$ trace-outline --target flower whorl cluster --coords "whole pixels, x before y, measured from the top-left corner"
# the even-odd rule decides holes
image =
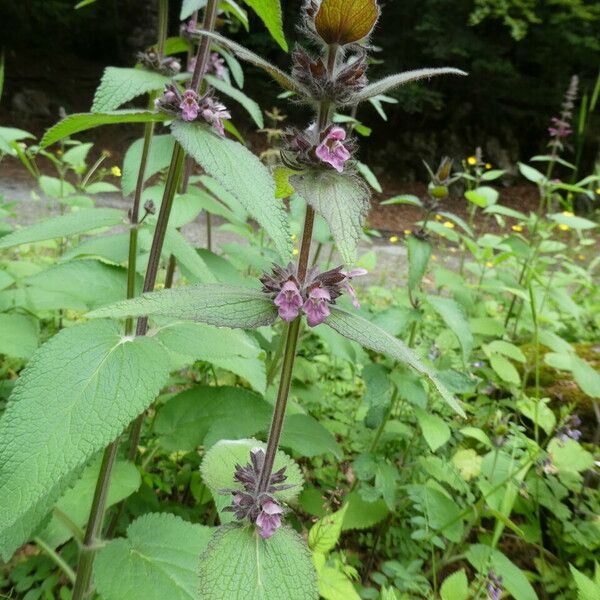
[[[259,486],[260,475],[264,464],[265,454],[261,449],[250,451],[250,463],[243,467],[239,463],[235,465],[234,481],[241,484],[243,489],[230,489],[220,490],[225,494],[232,494],[232,504],[224,509],[224,511],[233,512],[238,520],[247,519],[256,525],[260,536],[265,539],[270,538],[281,525],[281,520],[284,510],[274,494],[295,487],[284,483],[286,479],[286,466],[270,475],[267,491],[261,492]]]
[[[158,109],[169,114],[179,117],[185,121],[191,122],[202,119],[210,124],[220,135],[224,135],[224,128],[223,121],[232,117],[224,105],[217,101],[210,93],[210,92],[201,97],[193,89],[187,89],[182,93],[177,86],[173,84],[166,85],[165,91],[162,96],[156,99],[155,104]]]
[[[181,64],[179,60],[173,57],[168,57],[160,58],[158,54],[155,51],[151,50],[147,52],[139,52],[137,55],[138,62],[145,68],[163,75],[171,77],[177,75],[181,70]]]
[[[555,153],[560,151],[564,148],[563,140],[569,137],[572,133],[572,129],[571,125],[575,103],[577,98],[579,83],[579,79],[576,75],[571,78],[569,87],[565,94],[561,112],[559,117],[555,117],[551,118],[552,124],[548,129],[549,134],[551,139],[548,146],[552,148]]]
[[[367,271],[363,269],[355,269],[348,272],[342,270],[341,266],[322,273],[315,266],[310,270],[302,283],[298,281],[296,267],[290,263],[285,268],[279,265],[274,265],[271,274],[265,274],[259,279],[263,285],[263,292],[270,296],[278,310],[279,316],[286,321],[291,321],[298,317],[301,311],[307,316],[307,322],[309,326],[313,327],[323,322],[330,314],[330,305],[335,303],[337,298],[345,292],[351,296],[353,303],[356,308],[360,306],[354,289],[350,283],[354,277],[365,275]]]

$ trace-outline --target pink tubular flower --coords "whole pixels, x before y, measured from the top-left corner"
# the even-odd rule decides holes
[[[210,56],[210,67],[214,72],[217,78],[221,79],[225,79],[227,71],[224,60],[217,52],[213,52]]]
[[[311,327],[321,324],[330,313],[330,309],[328,303],[332,298],[327,290],[320,287],[315,287],[308,292],[308,298],[302,307],[307,317],[307,324]]]
[[[180,106],[182,119],[189,122],[193,121],[197,118],[200,108],[198,102],[198,96],[196,92],[189,89],[184,92],[182,100]]]
[[[291,321],[297,317],[303,304],[303,300],[298,288],[295,283],[291,281],[287,281],[282,287],[281,290],[274,300],[274,304],[278,307],[279,316],[286,321]]]
[[[323,141],[316,147],[316,155],[322,161],[329,164],[340,173],[343,171],[345,162],[352,156],[343,143],[346,138],[346,132],[342,127],[333,126],[330,130]]]
[[[257,517],[255,522],[258,527],[259,535],[264,539],[270,538],[281,525],[281,516],[283,513],[283,509],[277,503],[267,499],[262,505],[262,509]]]
[[[202,109],[202,117],[213,126],[216,131],[222,136],[224,135],[224,129],[223,120],[227,119],[231,119],[231,116],[224,105],[214,100],[210,97],[206,97]]]
[[[368,273],[366,269],[361,268],[357,268],[347,272],[342,271],[346,278],[342,285],[351,297],[352,298],[352,302],[355,308],[360,308],[360,304],[357,297],[356,293],[353,287],[351,286],[350,281],[355,277],[366,275]]]

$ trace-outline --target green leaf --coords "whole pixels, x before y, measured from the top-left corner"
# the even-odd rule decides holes
[[[461,305],[452,299],[439,296],[427,295],[427,301],[430,305],[441,317],[447,326],[457,337],[462,349],[463,360],[465,364],[468,362],[473,346],[473,338],[468,320]]]
[[[258,128],[262,129],[264,126],[264,119],[259,105],[245,94],[232,86],[227,82],[212,75],[205,75],[205,79],[210,85],[212,87],[233,99],[243,106],[255,123]]]
[[[134,299],[116,303],[89,313],[88,318],[120,318],[159,315],[182,320],[196,321],[219,327],[240,328],[253,328],[272,324],[277,316],[277,311],[271,300],[262,292],[242,286],[228,286],[220,284],[199,284],[172,290],[168,289],[145,294]]]
[[[187,522],[174,515],[165,514],[148,514],[139,518],[128,527],[127,538],[112,540],[100,549],[94,565],[94,580],[97,590],[104,600],[196,600],[198,596],[198,557],[207,547],[213,530],[208,527]]]
[[[569,567],[577,587],[578,595],[578,600],[597,600],[600,596],[600,586],[580,571],[570,564]]]
[[[406,238],[406,242],[408,253],[409,265],[408,284],[410,289],[414,290],[419,286],[426,271],[432,250],[431,244],[427,241],[419,238],[414,235],[410,235]]]
[[[29,358],[39,344],[39,327],[36,321],[29,317],[18,314],[0,314],[0,330],[2,333],[0,336],[0,355],[5,355],[18,358]]]
[[[380,499],[373,502],[368,502],[361,497],[359,493],[355,491],[349,494],[346,499],[347,507],[342,526],[342,531],[358,529],[359,530],[367,529],[382,521],[389,513],[386,503]]]
[[[0,250],[22,244],[37,242],[62,237],[67,237],[103,227],[110,227],[123,223],[124,213],[120,210],[109,208],[94,208],[81,210],[64,215],[52,217],[6,235],[0,239]]]
[[[24,139],[33,138],[35,137],[28,132],[17,128],[0,127],[0,153],[8,154],[15,157],[17,153],[10,143],[12,142],[19,141]]]
[[[40,143],[40,147],[44,148],[74,134],[94,128],[103,125],[126,123],[135,123],[159,121],[164,121],[169,119],[168,115],[161,113],[135,109],[129,110],[114,111],[99,113],[76,113],[70,115],[46,131]]]
[[[425,440],[433,452],[437,450],[447,442],[450,438],[451,432],[449,427],[442,418],[438,416],[417,407],[414,407],[415,414]]]
[[[364,420],[366,426],[371,429],[375,429],[379,427],[383,421],[389,409],[391,397],[392,387],[389,377],[389,372],[383,365],[375,363],[369,363],[363,368],[362,375],[366,388],[363,398],[363,402],[368,406],[368,410]]]
[[[72,523],[83,528],[88,520],[100,468],[100,460],[95,460],[91,465],[87,466],[80,477],[72,488],[68,489],[56,504],[55,511],[49,523],[39,535],[50,547],[55,548],[65,543],[73,537],[73,531],[57,514],[63,513]],[[112,506],[134,493],[140,487],[141,479],[138,469],[131,462],[117,461],[113,467],[107,501],[107,507]]]
[[[286,261],[291,254],[291,240],[287,215],[283,203],[275,198],[275,185],[269,172],[259,159],[240,143],[218,136],[206,127],[178,121],[172,125],[173,134],[186,152],[242,204],[271,237],[282,258]]]
[[[287,417],[285,423],[280,444],[283,447],[288,448],[299,454],[303,457],[311,457],[331,453],[338,459],[342,459],[342,452],[333,435],[318,421],[308,415],[300,414],[295,414]]]
[[[199,281],[207,283],[212,283],[217,280],[202,258],[196,251],[196,250],[190,243],[178,230],[173,227],[169,227],[166,232],[163,251],[172,254],[185,269]]]
[[[214,535],[207,548],[200,558],[200,571],[199,600],[265,600],[272,599],[317,600],[318,596],[315,570],[304,542],[297,533],[287,526],[279,528],[271,538],[263,540],[252,527],[226,526],[220,528]]]
[[[467,75],[467,73],[458,69],[445,67],[446,68],[428,68],[408,71],[389,76],[383,79],[368,85],[352,97],[352,103],[356,103],[364,101],[370,98],[387,92],[397,87],[423,79],[428,79],[434,76],[445,75]]]
[[[468,600],[469,596],[469,586],[467,577],[464,568],[458,571],[445,578],[440,589],[440,595],[442,600]]]
[[[457,543],[461,541],[463,532],[463,519],[462,512],[456,502],[443,491],[434,483],[430,485],[410,485],[406,486],[409,495],[418,508],[424,515],[427,520],[427,525],[432,529],[438,531],[450,540]]]
[[[570,439],[563,441],[553,438],[548,445],[547,451],[552,455],[552,461],[557,468],[559,472],[566,472],[579,473],[584,471],[593,467],[594,463],[594,459],[593,455],[582,447],[579,443],[574,440]]]
[[[183,0],[181,9],[180,14],[180,20],[184,20],[191,16],[193,12],[200,9],[206,5],[206,0]]]
[[[319,595],[326,600],[362,600],[357,592],[351,580],[341,570],[325,565],[319,569],[318,573]]]
[[[481,186],[473,190],[466,191],[464,195],[467,200],[480,207],[483,208],[496,204],[499,194],[497,190],[488,186]]]
[[[518,362],[524,363],[526,362],[526,358],[521,349],[517,346],[504,340],[495,340],[483,346],[485,354],[489,357],[495,353],[503,355]]]
[[[572,229],[579,230],[595,229],[599,226],[596,222],[580,217],[571,214],[558,213],[554,214],[549,214],[547,217],[558,224],[566,225]]]
[[[288,46],[284,36],[280,0],[244,0],[246,4],[252,8],[261,19],[273,37],[284,51],[288,52]]]
[[[544,398],[537,400],[526,397],[522,397],[517,401],[516,406],[520,413],[529,419],[534,423],[536,422],[549,435],[551,435],[556,424],[556,417],[552,409],[548,407],[549,398]]]
[[[466,554],[468,560],[473,566],[482,576],[486,576],[490,569],[498,576],[502,576],[502,586],[517,600],[538,600],[538,596],[522,571],[501,552],[490,547],[480,544],[476,544],[470,546]]]
[[[380,193],[384,192],[377,178],[368,165],[359,161],[356,161],[356,167],[359,172],[365,180],[376,192]]]
[[[452,458],[452,462],[456,467],[465,481],[469,481],[478,476],[481,471],[482,457],[478,455],[476,451],[470,448],[467,449],[463,448],[459,448]]]
[[[438,391],[447,404],[461,416],[466,415],[458,402],[439,379],[437,373],[430,367],[424,364],[418,356],[400,340],[392,336],[382,329],[363,318],[345,311],[334,306],[325,323],[342,335],[359,343],[364,347],[376,352],[383,354],[411,367],[420,374],[425,375]]]
[[[327,554],[333,550],[338,543],[342,530],[343,523],[348,506],[346,503],[342,508],[334,513],[325,516],[320,519],[311,527],[308,537],[308,545],[311,551]]]
[[[584,393],[591,397],[600,398],[600,373],[585,361],[577,356],[571,356],[571,367],[574,378],[576,382]]]
[[[104,72],[99,86],[96,90],[91,111],[95,113],[112,111],[136,97],[157,90],[161,90],[171,82],[170,78],[161,74],[141,68],[129,68],[107,67]]]
[[[38,350],[19,378],[0,422],[0,549],[6,559],[22,543],[27,540],[78,470],[95,454],[116,438],[132,420],[147,408],[166,381],[168,359],[159,343],[149,338],[124,338],[117,323],[101,321],[71,327],[63,330]]]
[[[356,259],[356,250],[361,237],[363,228],[370,205],[370,192],[362,180],[350,175],[340,174],[333,171],[320,171],[312,170],[290,177],[290,181],[297,192],[319,214],[324,218],[328,225],[344,262],[348,264],[354,263]]]
[[[368,36],[373,29],[380,13],[376,0],[323,0],[315,17],[315,27],[318,34],[326,44],[344,45],[356,42]]]
[[[268,73],[281,87],[288,91],[294,92],[305,97],[310,97],[310,92],[302,85],[285,72],[279,69],[261,57],[252,52],[243,46],[224,37],[217,33],[200,30],[199,33],[214,40],[228,49],[241,59],[254,65]]]
[[[156,135],[153,136],[147,160],[144,181],[146,181],[151,177],[169,166],[174,144],[174,138],[170,135]],[[124,157],[121,183],[123,196],[127,196],[135,190],[141,158],[144,139],[140,138],[133,143],[128,149]]]
[[[519,162],[518,167],[521,174],[527,179],[532,182],[537,184],[541,184],[545,182],[546,178],[541,172],[530,166]]]
[[[382,205],[389,205],[404,204],[416,206],[423,207],[423,203],[417,196],[409,194],[401,195],[395,196],[379,203]]]
[[[517,385],[519,385],[521,381],[519,373],[510,361],[503,355],[493,353],[490,358],[490,364],[492,368],[503,381]]]

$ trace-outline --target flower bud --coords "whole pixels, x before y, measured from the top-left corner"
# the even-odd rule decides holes
[[[380,12],[377,0],[322,0],[321,4],[315,18],[315,28],[317,33],[327,45],[347,45],[358,41],[369,36],[373,29],[379,16]]]

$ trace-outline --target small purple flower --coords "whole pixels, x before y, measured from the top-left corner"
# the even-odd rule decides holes
[[[564,445],[569,438],[577,442],[581,437],[582,433],[578,428],[581,424],[580,418],[575,414],[569,416],[557,430],[556,436],[559,441],[560,445]]]
[[[572,134],[572,130],[569,123],[562,119],[553,116],[552,121],[555,127],[549,127],[548,131],[551,137],[558,138],[564,138],[568,137]]]
[[[221,79],[225,79],[228,71],[225,65],[225,61],[217,52],[213,52],[210,56],[210,67],[214,72],[217,78]]]
[[[488,573],[486,586],[487,598],[489,600],[500,600],[502,593],[503,589],[502,584],[504,579],[500,576],[497,576],[491,569]]]
[[[182,112],[181,115],[182,119],[189,122],[193,121],[197,118],[200,108],[198,102],[198,96],[196,92],[190,89],[189,89],[184,92],[182,102],[181,100],[180,108]]]
[[[274,300],[274,304],[278,307],[279,316],[286,321],[291,321],[297,317],[303,304],[303,299],[298,288],[294,282],[289,280],[282,286],[281,290]]]
[[[185,26],[186,31],[189,33],[193,33],[196,31],[197,27],[197,18],[193,15],[187,22]]]
[[[359,309],[360,305],[354,288],[350,285],[350,281],[355,277],[362,276],[366,275],[369,272],[365,269],[361,268],[355,268],[348,272],[342,271],[342,273],[346,278],[342,285],[351,297],[352,298],[352,302],[355,308]]]
[[[210,97],[206,97],[203,104],[202,111],[202,116],[208,123],[212,125],[217,132],[222,136],[224,135],[224,129],[223,120],[231,119],[231,116],[224,105],[216,101]]]
[[[259,535],[264,539],[270,538],[281,525],[281,516],[283,513],[283,508],[274,501],[267,499],[262,505],[262,509],[256,519],[255,523],[258,528]]]
[[[324,140],[316,147],[316,155],[322,161],[329,164],[340,173],[343,172],[344,164],[351,156],[349,150],[344,146],[343,142],[346,138],[346,132],[342,127],[333,126],[327,134]]]
[[[330,313],[329,302],[331,300],[331,296],[327,290],[320,287],[315,287],[308,292],[308,298],[302,307],[307,317],[307,324],[311,327],[321,324]]]

